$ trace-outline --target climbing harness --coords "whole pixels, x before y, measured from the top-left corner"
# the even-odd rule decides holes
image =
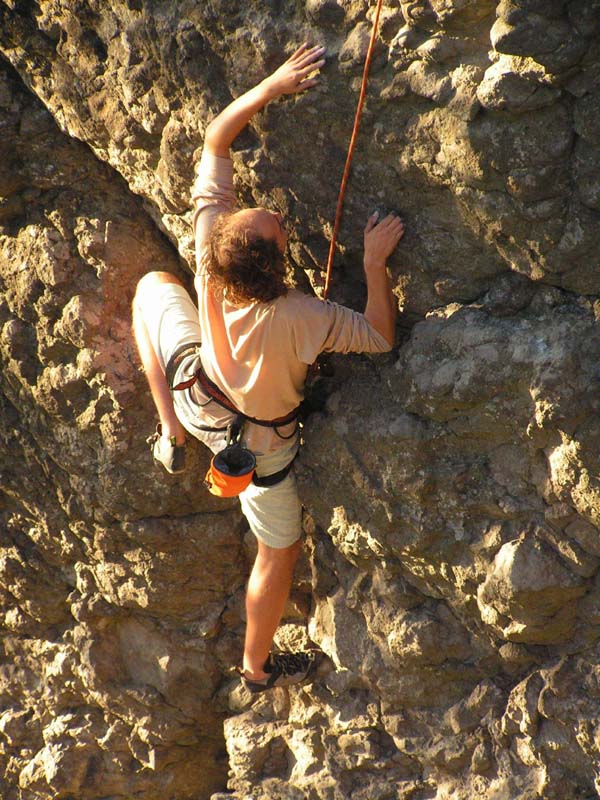
[[[274,486],[283,481],[290,472],[298,452],[296,452],[290,462],[279,471],[265,476],[258,476],[255,471],[256,467],[256,459],[253,453],[241,444],[244,425],[248,422],[261,426],[273,428],[276,434],[283,439],[290,439],[296,435],[297,427],[286,437],[277,430],[297,420],[300,410],[299,406],[284,416],[271,420],[263,420],[249,416],[240,411],[221,389],[209,379],[201,365],[197,369],[190,378],[175,384],[174,379],[177,368],[186,356],[199,353],[200,343],[187,343],[178,347],[169,360],[166,369],[166,375],[169,387],[172,391],[180,391],[191,388],[197,382],[211,399],[234,415],[232,421],[225,427],[197,426],[200,430],[211,432],[226,431],[225,448],[213,457],[204,481],[205,485],[212,494],[222,497],[233,497],[238,495],[248,487],[251,482],[261,488]]]
[[[176,370],[183,358],[192,353],[199,353],[201,343],[187,343],[176,349],[170,359],[166,369],[166,375],[169,388],[176,391],[184,390],[192,387],[195,383],[199,383],[212,400],[235,415],[259,426],[273,428],[279,437],[283,439],[291,439],[295,434],[295,430],[289,436],[284,436],[276,429],[286,426],[298,418],[300,411],[299,405],[286,415],[270,420],[265,420],[249,416],[240,411],[221,389],[207,376],[201,364],[193,375],[181,382],[174,384],[174,377]],[[207,428],[204,430],[224,430],[224,428]]]
[[[323,300],[327,299],[331,278],[333,260],[342,211],[343,201],[350,170],[351,163],[358,132],[366,91],[368,75],[377,32],[381,8],[383,0],[378,0],[375,15],[371,36],[365,60],[361,86],[353,128],[339,192],[334,224],[327,262],[325,284],[323,294]]]

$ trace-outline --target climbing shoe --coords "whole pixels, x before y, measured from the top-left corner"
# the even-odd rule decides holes
[[[162,437],[162,425],[158,422],[155,433],[146,440],[150,445],[154,460],[159,463],[171,474],[179,474],[185,472],[185,453],[186,447],[185,443],[181,445],[177,445],[175,435],[168,438]]]
[[[242,683],[250,693],[255,694],[266,691],[273,688],[287,686],[300,683],[308,677],[315,665],[315,652],[286,653],[270,654],[269,658],[262,668],[267,674],[265,678],[257,681],[253,681],[247,678],[242,674]]]

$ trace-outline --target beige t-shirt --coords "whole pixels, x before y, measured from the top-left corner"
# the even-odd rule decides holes
[[[193,193],[197,270],[195,281],[199,304],[199,318],[202,337],[201,360],[206,373],[226,394],[239,410],[251,417],[266,420],[282,417],[294,409],[303,399],[307,370],[321,352],[388,352],[391,348],[386,339],[371,326],[362,314],[340,305],[290,289],[286,295],[269,302],[255,302],[242,306],[215,298],[203,265],[207,239],[216,216],[225,211],[235,210],[236,201],[233,186],[233,168],[231,160],[204,151],[198,167]],[[277,449],[285,443],[270,429],[263,429],[252,437],[260,440],[260,449]]]

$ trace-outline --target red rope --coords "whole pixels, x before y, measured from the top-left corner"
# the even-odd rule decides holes
[[[379,18],[383,0],[378,0],[372,32],[364,66],[361,88],[349,147],[339,192],[333,231],[328,255],[325,284],[323,295],[323,299],[327,298],[331,277],[332,268],[337,236],[341,219],[344,196],[349,175],[351,162],[361,117],[366,91],[368,75],[378,27]]]

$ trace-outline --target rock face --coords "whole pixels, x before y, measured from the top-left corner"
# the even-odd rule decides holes
[[[360,254],[363,222],[374,207],[400,210],[409,230],[390,266],[401,315],[401,344],[393,356],[334,359],[335,380],[324,380],[322,409],[310,417],[298,474],[307,511],[305,556],[279,640],[282,647],[314,642],[327,654],[312,685],[262,696],[250,704],[228,672],[241,652],[244,583],[253,549],[236,503],[217,502],[200,487],[208,453],[196,446],[191,473],[176,479],[154,471],[145,442],[155,417],[131,338],[129,306],[138,277],[157,267],[191,279],[189,185],[206,123],[215,112],[274,67],[303,39],[326,43],[329,57],[318,90],[271,105],[241,138],[234,158],[241,202],[274,204],[290,222],[290,257],[300,287],[319,284],[374,10],[366,0],[283,0],[279,2],[6,0],[0,6],[0,351],[1,355],[0,592],[0,783],[3,800],[167,799],[413,800],[590,799],[600,792],[600,582],[600,333],[600,6],[596,0],[386,0],[344,213],[332,298],[359,308],[364,301]]]

